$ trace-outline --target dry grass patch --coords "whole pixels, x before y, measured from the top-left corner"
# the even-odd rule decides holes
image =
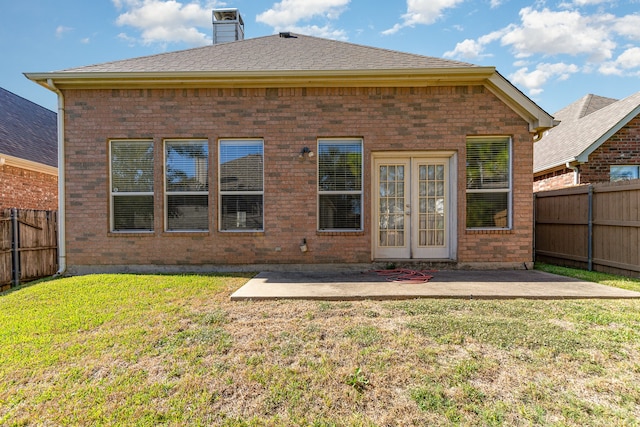
[[[0,425],[52,424],[112,425],[341,426],[433,425],[635,425],[640,416],[640,300],[529,301],[421,300],[398,302],[317,302],[307,301],[229,302],[229,294],[247,280],[248,276],[159,276],[103,275],[49,280],[0,297],[0,414]]]

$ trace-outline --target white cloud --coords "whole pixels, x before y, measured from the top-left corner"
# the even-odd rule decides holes
[[[616,60],[603,63],[598,70],[601,73],[605,75],[624,75],[630,73],[637,76],[640,71],[640,47],[633,47],[624,51]]]
[[[484,47],[480,42],[469,39],[464,40],[464,41],[457,43],[455,49],[452,51],[448,51],[444,53],[443,57],[451,57],[467,59],[475,59],[481,57]]]
[[[191,45],[204,45],[211,42],[210,29],[206,32],[202,32],[198,28],[209,28],[211,24],[211,11],[217,5],[213,2],[208,2],[204,5],[199,1],[191,1],[185,4],[175,0],[112,0],[115,7],[123,11],[116,20],[116,24],[120,26],[128,26],[140,31],[141,43],[148,44],[185,43]],[[130,36],[125,37],[130,40]]]
[[[622,36],[635,40],[640,40],[640,14],[635,14],[633,15],[629,15],[618,18],[612,26],[612,30]]]
[[[402,16],[403,22],[394,25],[393,27],[382,32],[382,34],[388,35],[393,34],[405,27],[412,27],[417,24],[421,24],[428,25],[432,24],[441,17],[446,9],[453,8],[465,0],[407,0],[407,13]]]
[[[583,6],[594,5],[613,2],[610,0],[574,0],[573,3],[577,6]]]
[[[275,4],[269,9],[257,15],[256,22],[260,22],[268,25],[274,28],[274,31],[290,31],[296,33],[326,38],[343,40],[347,40],[347,34],[344,30],[334,28],[331,24],[327,23],[323,25],[312,24],[302,25],[299,23],[315,19],[328,20],[336,20],[347,7],[351,0],[283,0]]]
[[[469,39],[467,39],[457,44],[453,51],[444,52],[444,57],[450,57],[471,60],[491,56],[483,53],[485,46],[496,40],[500,39],[504,35],[504,30],[499,30],[480,37],[477,41]]]
[[[539,11],[528,7],[520,10],[521,25],[513,26],[507,31],[501,39],[502,45],[508,45],[513,47],[518,58],[527,57],[533,54],[554,55],[562,54],[579,55],[588,55],[591,61],[598,62],[611,58],[616,44],[611,38],[611,33],[609,29],[615,17],[608,15],[583,16],[578,11],[552,11],[546,8]]]
[[[517,85],[524,86],[533,97],[543,92],[543,86],[549,81],[553,79],[562,81],[568,79],[572,75],[580,70],[575,64],[566,64],[561,62],[556,64],[543,63],[537,64],[536,69],[531,71],[526,67],[521,68],[509,76],[510,81]]]
[[[336,19],[344,10],[351,0],[283,0],[275,4],[269,9],[257,15],[256,21],[272,26],[277,30],[288,29],[292,30],[299,22],[317,18]],[[300,28],[308,28],[306,27],[297,27]],[[327,30],[331,32],[335,30]]]
[[[73,31],[73,28],[60,25],[60,26],[57,27],[55,31],[55,34],[57,38],[61,38],[67,33]]]

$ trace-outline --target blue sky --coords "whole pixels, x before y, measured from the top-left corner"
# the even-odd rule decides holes
[[[240,0],[218,1],[196,0],[3,0],[0,10],[0,86],[27,99],[53,110],[56,106],[56,96],[25,78],[22,73],[52,71],[211,44],[211,9],[218,7],[238,7],[245,23],[245,39],[289,31],[418,54],[460,60],[484,66],[492,66],[551,114],[588,93],[622,99],[640,90],[640,0],[562,0],[558,1],[472,0]]]

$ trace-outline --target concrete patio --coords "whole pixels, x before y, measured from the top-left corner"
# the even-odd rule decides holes
[[[427,298],[502,299],[524,298],[529,299],[539,299],[640,298],[640,292],[626,290],[574,279],[534,270],[444,270],[424,273],[433,277],[423,280],[394,280],[389,275],[371,270],[361,271],[265,271],[260,273],[231,295],[231,300],[305,299],[316,300],[352,300],[373,299],[377,300]]]

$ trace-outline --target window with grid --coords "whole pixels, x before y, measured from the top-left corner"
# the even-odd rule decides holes
[[[225,231],[263,231],[264,227],[263,218],[263,198],[264,194],[263,179],[263,140],[249,139],[227,140],[220,140],[219,149],[219,158],[220,230]]]
[[[208,205],[209,196],[208,187],[208,142],[204,140],[165,140],[165,230],[170,231],[205,231],[209,229]]]
[[[476,137],[467,139],[466,149],[467,153],[466,162],[467,167],[466,204],[466,228],[471,229],[507,229],[511,227],[511,194],[512,190],[511,153],[511,139],[507,137]]]
[[[318,146],[318,227],[321,231],[341,230],[362,230],[362,139],[319,139]]]
[[[153,157],[154,159],[153,141],[110,141],[111,190],[111,232],[148,232],[154,230],[154,188],[153,184],[154,176]]]

